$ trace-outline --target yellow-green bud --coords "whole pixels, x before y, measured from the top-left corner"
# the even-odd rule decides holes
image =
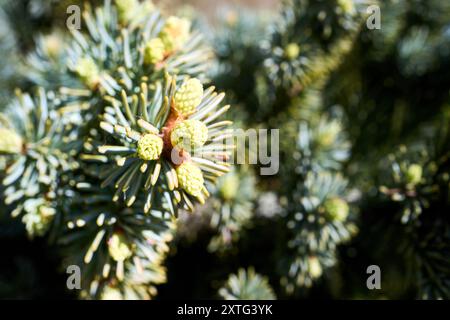
[[[416,185],[421,182],[423,170],[421,166],[417,164],[412,164],[407,168],[406,177],[407,183],[412,185]]]
[[[226,16],[225,18],[226,22],[229,26],[235,26],[238,21],[239,18],[237,12],[235,11],[229,11]]]
[[[355,12],[354,11],[354,5],[353,0],[338,0],[338,4],[340,8],[341,8],[343,12],[347,14]]]
[[[113,260],[117,261],[117,262],[126,260],[132,256],[132,252],[130,248],[124,235],[118,233],[114,233],[110,238],[108,241],[108,249],[109,253]]]
[[[221,178],[222,183],[221,183],[219,191],[222,198],[226,200],[230,200],[234,199],[237,193],[239,186],[239,179],[237,175],[233,173],[230,173]]]
[[[164,44],[160,38],[153,38],[147,43],[144,49],[144,63],[147,64],[155,64],[163,60],[165,51]]]
[[[22,221],[25,225],[27,231],[30,237],[39,236],[43,236],[49,228],[52,221],[57,211],[53,208],[48,206],[44,201],[32,199],[30,199],[25,202],[24,207],[28,213],[22,217]]]
[[[95,61],[88,57],[86,57],[79,60],[75,69],[76,74],[79,76],[83,83],[90,87],[94,87],[98,84],[99,80],[99,75],[100,73]]]
[[[23,144],[23,140],[22,139],[18,134],[13,131],[9,129],[4,128],[0,128],[0,138],[1,136],[0,145],[0,153],[17,154],[21,152]]]
[[[285,55],[289,60],[293,60],[295,59],[299,56],[300,52],[300,47],[298,44],[294,43],[291,43],[287,45],[285,49]]]
[[[336,139],[338,135],[341,130],[341,126],[340,125],[337,121],[334,121],[330,123],[325,127],[321,128],[321,129],[317,134],[315,140],[317,144],[321,147],[328,147],[332,145]]]
[[[133,13],[139,3],[138,0],[117,0],[115,1],[116,5],[118,14],[119,21],[122,23],[126,23],[130,21],[133,17]]]
[[[146,134],[141,137],[137,143],[137,151],[138,157],[144,160],[153,160],[158,159],[162,152],[163,148],[163,142],[162,138],[156,135],[152,134]]]
[[[182,85],[176,92],[174,98],[175,108],[181,115],[186,116],[190,114],[194,113],[197,107],[201,103],[203,96],[203,86],[199,80],[195,78],[192,78],[182,84]]]
[[[179,186],[189,194],[195,197],[200,196],[203,188],[204,188],[204,181],[202,171],[195,165],[191,163],[183,163],[176,169]]]
[[[171,132],[171,140],[172,146],[189,151],[193,150],[198,147],[202,146],[207,141],[208,137],[208,130],[205,124],[198,120],[189,119],[181,122],[177,123]]]
[[[175,16],[172,16],[167,19],[162,31],[159,35],[164,44],[167,53],[172,52],[181,48],[188,39],[190,34],[190,29],[191,25],[190,21],[184,18],[180,18]]]
[[[115,288],[110,286],[106,286],[103,290],[101,295],[101,299],[104,300],[123,300],[123,298],[122,294],[118,288]]]
[[[349,213],[349,207],[346,201],[340,198],[334,197],[336,198],[331,198],[326,200],[323,206],[326,214],[331,220],[340,221],[344,221],[347,217]]]
[[[48,54],[51,58],[55,59],[59,57],[64,47],[63,46],[63,42],[61,38],[58,34],[54,33],[43,37],[43,43],[44,49]]]
[[[319,258],[312,256],[314,257],[309,257],[309,272],[312,278],[317,278],[321,276],[322,274],[322,268],[318,259]]]

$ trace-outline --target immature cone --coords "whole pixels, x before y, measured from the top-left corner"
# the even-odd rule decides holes
[[[17,134],[13,131],[5,128],[0,128],[0,138],[1,136],[0,145],[0,154],[3,153],[12,154],[16,154],[21,152],[23,144],[22,138]]]
[[[325,201],[324,205],[324,209],[327,215],[331,220],[336,221],[341,221],[339,222],[345,221],[348,215],[349,211],[349,207],[346,201],[339,198],[330,198]]]
[[[198,147],[202,146],[207,141],[208,137],[208,130],[205,124],[198,120],[186,120],[176,124],[171,133],[171,140],[172,146],[189,151],[193,150]]]
[[[128,244],[124,235],[118,233],[114,233],[108,241],[108,249],[109,253],[113,260],[117,261],[117,262],[126,260],[127,259],[132,256],[132,252]]]
[[[144,134],[140,139],[137,144],[137,151],[138,157],[146,161],[158,159],[162,152],[163,148],[163,141],[160,137],[153,134]]]
[[[91,58],[87,57],[79,60],[75,69],[76,74],[79,76],[83,83],[84,83],[91,88],[96,86],[99,80],[99,70],[96,64]]]
[[[190,30],[191,24],[189,20],[180,17],[172,16],[167,19],[163,29],[159,36],[163,42],[165,47],[166,53],[169,53],[179,49],[179,48],[183,46],[188,39],[190,34]]]
[[[176,170],[179,185],[183,189],[189,194],[195,197],[200,196],[203,188],[204,188],[204,182],[203,175],[201,171],[198,167],[191,163],[182,163]]]
[[[181,116],[186,116],[194,113],[197,107],[201,103],[203,96],[203,86],[199,80],[195,78],[192,78],[187,81],[179,88],[175,94],[174,98],[175,104],[175,108]]]
[[[422,173],[423,171],[421,166],[417,164],[411,164],[408,168],[406,173],[406,177],[408,184],[415,185],[416,185],[421,182],[422,177]]]
[[[164,56],[165,49],[163,41],[159,38],[152,38],[146,45],[144,49],[144,63],[147,64],[155,64],[163,60]]]

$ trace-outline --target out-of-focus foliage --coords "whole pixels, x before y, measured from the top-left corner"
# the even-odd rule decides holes
[[[8,20],[6,14],[0,6],[0,55],[3,57],[0,60],[0,110],[4,109],[5,105],[8,101],[8,97],[12,95],[10,92],[14,85],[15,81],[17,81],[15,72],[17,67],[17,44]]]
[[[248,270],[240,269],[237,274],[230,275],[224,287],[219,290],[219,294],[226,300],[274,300],[275,296],[272,289],[269,284],[267,279],[256,273],[253,268],[249,268]]]

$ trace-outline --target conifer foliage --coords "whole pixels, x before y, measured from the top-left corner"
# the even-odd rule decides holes
[[[333,0],[281,0],[274,11],[224,6],[211,24],[198,9],[186,10],[138,0],[109,0],[70,4],[80,6],[80,28],[67,28],[67,1],[0,0],[0,241],[37,246],[43,261],[56,262],[55,279],[75,265],[81,270],[80,289],[62,288],[70,297],[86,299],[218,298],[222,299],[331,298],[450,299],[450,222],[449,218],[450,104],[450,6],[443,1]],[[24,261],[31,268],[26,282],[14,284],[27,273],[20,269],[9,281],[0,263],[0,298],[21,297],[20,288],[33,282],[36,264],[31,253],[24,260],[8,249],[5,261]],[[251,147],[256,140],[278,149],[279,170],[273,175],[261,175],[263,162],[252,163],[249,159],[260,151]],[[255,139],[241,145],[234,138],[235,129],[279,129],[279,141]],[[366,268],[374,264],[380,267],[382,274],[381,290],[366,290]],[[368,28],[369,7],[381,9],[381,29]],[[247,155],[245,163],[233,163],[241,151]]]

